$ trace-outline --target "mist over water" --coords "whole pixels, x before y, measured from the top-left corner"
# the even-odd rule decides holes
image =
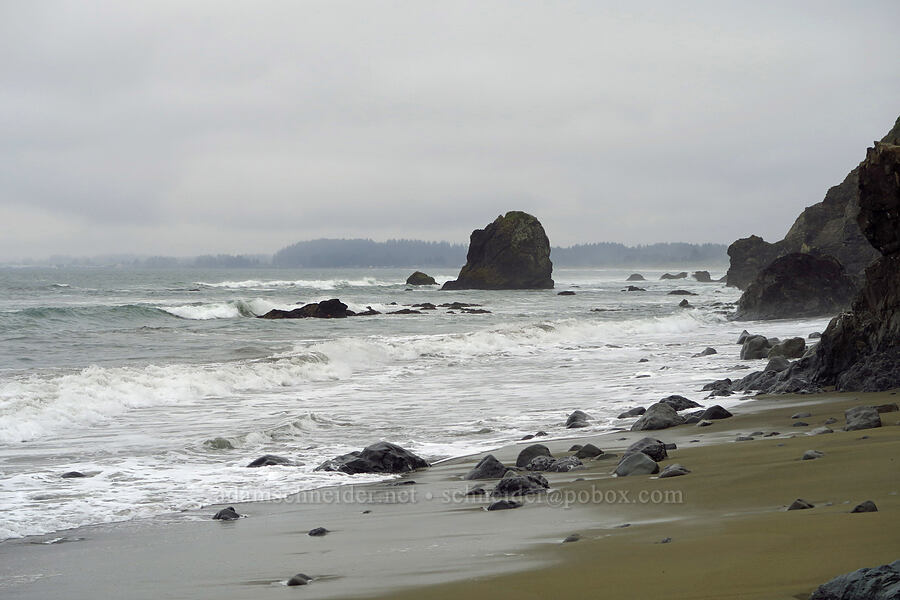
[[[323,460],[385,438],[433,460],[496,447],[540,430],[563,437],[566,414],[579,408],[594,416],[589,432],[626,424],[615,418],[620,411],[676,392],[701,401],[701,384],[727,376],[741,376],[735,341],[742,327],[770,335],[803,335],[824,328],[826,321],[731,324],[722,313],[739,296],[735,289],[687,280],[657,281],[663,270],[644,269],[646,292],[622,292],[629,270],[556,270],[557,290],[441,292],[435,285],[410,290],[403,282],[411,271],[395,269],[337,270],[158,271],[17,269],[0,271],[0,511],[0,538],[40,534],[81,525],[151,516],[223,502],[282,497],[297,491],[361,478],[312,471]],[[261,320],[254,316],[336,296],[355,310],[391,311],[413,303],[473,302],[491,311],[488,315],[452,313],[443,308],[418,315],[382,315],[335,320]],[[245,465],[264,452],[289,457],[297,466],[247,469]],[[678,309],[680,298],[666,293],[679,287],[699,294],[688,299],[697,309]],[[719,355],[691,358],[705,346],[717,347]],[[90,475],[82,479],[60,479],[70,469]],[[441,282],[456,276],[449,271],[431,273]],[[564,288],[577,292],[575,296],[557,296]]]

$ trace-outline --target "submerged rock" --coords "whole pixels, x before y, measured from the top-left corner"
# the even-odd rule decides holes
[[[236,520],[240,519],[240,516],[233,507],[227,507],[227,508],[220,510],[213,515],[212,519],[215,520],[229,521]]]
[[[263,319],[287,319],[310,318],[322,318],[326,319],[335,318],[345,318],[349,316],[355,316],[354,312],[348,310],[347,305],[343,303],[338,299],[331,299],[320,302],[307,304],[302,307],[288,311],[278,309],[274,309],[259,317]]]
[[[301,586],[308,585],[314,578],[302,573],[298,573],[289,579],[286,586]]]
[[[581,428],[588,427],[589,425],[590,416],[586,413],[580,410],[576,410],[567,417],[566,426],[568,428]]]
[[[268,466],[281,465],[289,466],[293,464],[292,460],[276,455],[266,454],[254,460],[246,466],[249,468],[255,468]]]
[[[323,527],[316,527],[318,528],[311,529],[308,533],[309,536],[316,537],[321,537],[327,535],[330,531]]]
[[[464,289],[553,289],[552,266],[550,259],[550,243],[540,222],[534,216],[518,211],[510,211],[483,229],[476,229],[471,235],[466,264],[462,268],[457,279],[444,284],[442,290]]]

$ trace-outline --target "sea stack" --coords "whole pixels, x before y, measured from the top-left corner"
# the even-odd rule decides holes
[[[535,216],[519,211],[510,211],[482,229],[476,229],[471,235],[466,264],[462,268],[456,280],[446,282],[441,289],[447,290],[478,289],[498,290],[503,289],[550,289],[554,287],[550,257],[550,243],[542,225]]]

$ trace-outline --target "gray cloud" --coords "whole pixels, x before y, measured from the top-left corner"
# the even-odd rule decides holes
[[[180,253],[272,251],[296,240],[317,237],[408,237],[465,241],[471,229],[510,209],[528,210],[541,218],[553,242],[729,241],[753,233],[780,238],[803,207],[816,202],[864,156],[865,147],[886,132],[900,112],[898,2],[687,3],[387,2],[132,3],[104,2],[5,3],[0,6],[0,209],[7,230],[0,238],[0,258],[105,252]]]

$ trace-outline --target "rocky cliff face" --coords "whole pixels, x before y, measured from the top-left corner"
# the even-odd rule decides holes
[[[540,222],[534,216],[518,211],[510,211],[483,229],[474,230],[471,235],[466,265],[461,269],[457,280],[446,282],[442,288],[446,290],[463,289],[542,289],[553,288],[552,271],[549,240]]]
[[[858,391],[880,391],[900,387],[900,146],[891,144],[875,144],[859,168],[859,204],[858,225],[873,247],[883,254],[865,271],[865,281],[852,306],[852,310],[833,319],[824,333],[815,353],[806,367],[812,371],[814,380],[823,385],[835,385],[839,390]]]
[[[760,271],[778,257],[798,252],[833,256],[843,265],[848,275],[859,284],[862,280],[864,270],[878,255],[861,232],[857,220],[859,209],[859,166],[849,173],[842,183],[829,189],[823,201],[805,209],[797,219],[783,240],[775,243],[769,243],[756,236],[738,240],[729,247],[730,266],[726,277],[728,284],[745,290]],[[881,143],[900,144],[900,117],[894,126],[883,139]]]

